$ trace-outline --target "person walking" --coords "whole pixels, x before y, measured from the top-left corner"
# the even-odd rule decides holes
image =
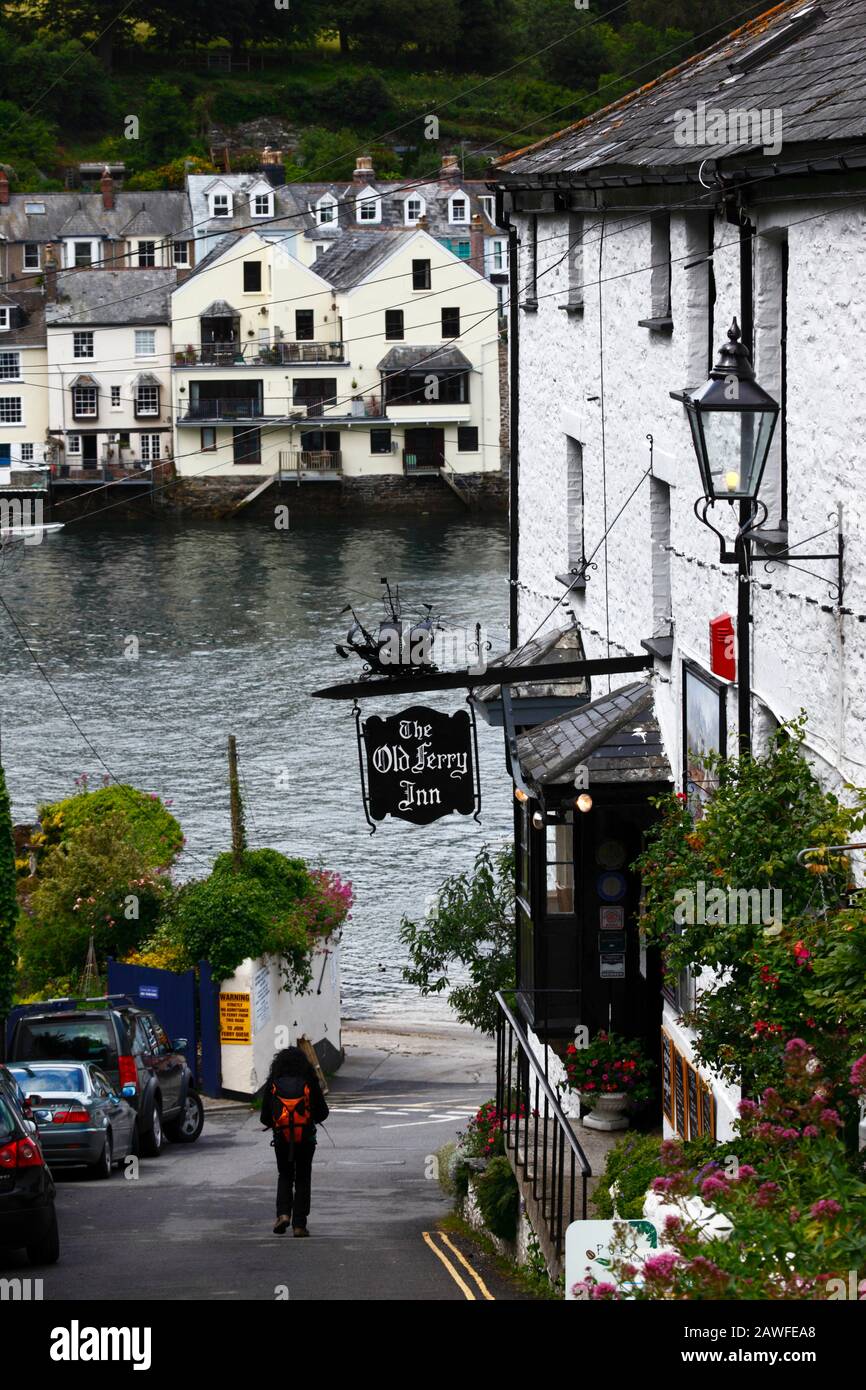
[[[307,1223],[311,1202],[311,1176],[316,1144],[316,1125],[327,1120],[329,1110],[313,1067],[300,1047],[289,1047],[278,1052],[274,1057],[265,1087],[260,1118],[263,1126],[272,1130],[278,1173],[275,1234],[283,1235],[291,1224],[295,1237],[307,1237],[309,1233]]]

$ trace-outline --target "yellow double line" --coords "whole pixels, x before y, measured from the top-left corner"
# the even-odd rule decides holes
[[[461,1290],[467,1300],[476,1302],[478,1295],[462,1276],[459,1271],[445,1253],[435,1242],[430,1232],[425,1231],[421,1233],[425,1242],[445,1267],[451,1277]],[[481,1277],[457,1247],[443,1231],[437,1231],[439,1238],[452,1253],[475,1282],[482,1298],[489,1301],[495,1301],[495,1297],[489,1290]]]

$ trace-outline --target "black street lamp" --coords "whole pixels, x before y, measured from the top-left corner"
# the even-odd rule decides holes
[[[767,515],[766,507],[757,496],[779,413],[779,405],[756,381],[748,351],[740,340],[740,327],[735,317],[706,384],[698,390],[669,393],[685,407],[705,494],[695,502],[696,516],[720,538],[720,563],[738,566],[737,637],[738,724],[740,755],[747,755],[751,752],[750,667],[750,581],[752,533]],[[739,503],[739,525],[732,549],[723,534],[708,518],[708,513],[718,500]]]

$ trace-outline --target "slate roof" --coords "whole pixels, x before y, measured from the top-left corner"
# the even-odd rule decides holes
[[[127,235],[138,236],[140,228],[147,226],[148,231],[140,234],[185,239],[191,238],[189,202],[183,191],[163,190],[146,192],[115,190],[113,209],[104,209],[101,193],[59,192],[11,195],[8,205],[0,206],[0,230],[10,242],[50,242],[71,235],[123,238]],[[26,214],[25,205],[44,204],[45,214]]]
[[[563,661],[584,660],[585,652],[580,628],[573,622],[549,631],[501,656],[490,657],[490,664],[510,666],[526,666]],[[588,700],[590,693],[590,681],[588,677],[580,677],[558,682],[513,684],[510,688],[513,700],[543,698],[573,698],[577,700]],[[501,686],[497,684],[476,688],[475,697],[479,703],[489,703],[500,698]]]
[[[400,345],[391,348],[384,358],[378,363],[378,370],[392,372],[406,371],[421,364],[427,369],[434,372],[438,370],[467,371],[472,370],[472,363],[458,348],[433,345],[426,346]]]
[[[540,790],[546,786],[573,782],[578,764],[589,764],[591,789],[597,783],[654,782],[672,781],[671,774],[654,711],[652,686],[648,681],[638,681],[619,688],[572,712],[546,721],[517,738],[517,757],[526,784]]]
[[[503,184],[539,184],[549,177],[582,187],[693,179],[703,159],[725,160],[725,173],[737,172],[739,161],[797,172],[810,172],[806,157],[844,155],[856,167],[866,164],[866,147],[856,145],[866,134],[866,6],[862,0],[783,0],[711,47],[676,66],[652,82],[564,130],[499,160],[494,167]],[[701,101],[714,111],[768,112],[768,132],[772,130],[772,112],[781,110],[783,146],[779,154],[764,155],[765,142],[756,129],[744,143],[713,144],[675,143],[676,112],[697,110]]]
[[[18,320],[18,326],[11,328],[0,336],[0,349],[39,346],[46,345],[46,336],[44,306],[45,302],[41,290],[28,290],[15,292],[0,292],[0,304],[17,308],[19,312],[12,321]]]
[[[108,325],[158,324],[170,322],[170,296],[177,283],[177,271],[165,269],[77,270],[59,277],[57,302],[46,304],[45,316],[48,327],[71,321],[79,325],[93,324]]]
[[[311,268],[338,291],[348,290],[357,284],[410,236],[414,235],[414,229],[401,233],[389,233],[366,231],[343,234],[335,245],[318,257]]]

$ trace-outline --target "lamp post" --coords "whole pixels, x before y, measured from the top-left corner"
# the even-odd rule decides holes
[[[720,563],[738,566],[737,629],[738,731],[741,756],[751,752],[750,667],[750,634],[751,612],[750,576],[753,532],[767,516],[767,507],[757,496],[779,413],[779,404],[757,383],[747,349],[742,345],[739,325],[735,317],[706,384],[695,391],[669,393],[684,405],[705,494],[694,503],[697,518],[720,538]],[[738,506],[738,528],[732,548],[724,535],[708,518],[711,510],[719,500]]]

